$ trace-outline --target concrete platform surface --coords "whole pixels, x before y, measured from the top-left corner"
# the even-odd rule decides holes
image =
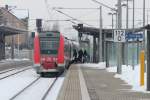
[[[131,91],[131,89],[132,87],[128,85],[123,81],[119,79],[112,77],[116,74],[114,73],[107,72],[105,69],[97,69],[82,67],[82,65],[72,65],[68,71],[67,75],[64,82],[61,90],[57,99],[58,100],[150,100],[150,93],[144,93]]]

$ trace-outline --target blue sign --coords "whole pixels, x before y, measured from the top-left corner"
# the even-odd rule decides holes
[[[126,40],[141,40],[142,39],[143,41],[143,33],[126,33]]]

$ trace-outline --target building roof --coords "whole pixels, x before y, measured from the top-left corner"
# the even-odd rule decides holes
[[[10,17],[14,19],[9,20],[6,19],[0,19],[3,20],[4,20],[4,23],[3,21],[0,25],[0,33],[3,33],[5,36],[19,34],[23,34],[28,32],[26,26],[27,28],[27,24],[23,21],[18,18],[10,12],[8,12],[10,11],[6,9],[2,7],[1,6],[0,10],[2,10],[2,14],[1,12],[0,16],[4,16],[2,17],[6,18],[6,17],[9,19],[9,17],[7,17],[8,15],[5,14],[8,14],[13,17]],[[19,24],[19,27],[15,26],[17,24],[13,25],[15,24],[10,24],[13,22],[10,20],[17,20],[17,23],[21,23],[21,25],[24,25],[22,26],[26,28],[22,28]],[[9,22],[7,23],[5,23],[5,21],[5,20]]]

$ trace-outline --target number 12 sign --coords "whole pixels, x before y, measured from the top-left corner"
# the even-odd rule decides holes
[[[114,30],[114,42],[125,42],[126,41],[125,34],[125,30]]]

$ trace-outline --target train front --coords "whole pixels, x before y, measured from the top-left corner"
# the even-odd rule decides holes
[[[60,33],[56,32],[41,32],[43,33],[39,33],[38,38],[39,36],[39,48],[40,52],[39,50],[40,56],[40,66],[41,67],[37,68],[37,73],[42,74],[55,72],[59,72],[61,69],[62,71],[62,69],[58,67],[58,61],[59,63],[58,58],[59,51],[60,45],[59,47],[60,41]],[[38,44],[37,42],[36,44]]]

